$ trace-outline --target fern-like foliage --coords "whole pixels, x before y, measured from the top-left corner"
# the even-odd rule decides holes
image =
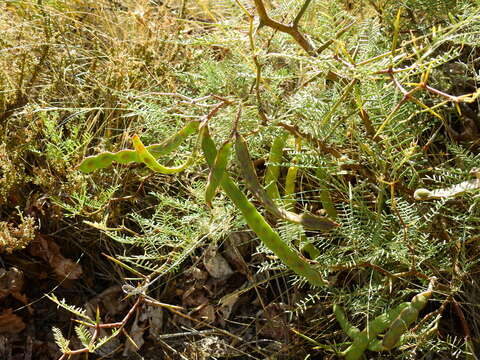
[[[92,343],[92,334],[88,329],[88,328],[81,324],[76,326],[75,327],[75,332],[76,334],[83,346],[88,348],[91,347]]]
[[[52,327],[52,331],[54,338],[55,342],[62,352],[64,353],[69,351],[69,345],[70,341],[65,338],[62,333],[61,330],[56,327]]]
[[[52,293],[46,295],[49,299],[55,303],[60,307],[68,311],[74,315],[84,320],[88,323],[90,324],[94,324],[96,322],[90,318],[87,314],[86,310],[66,303],[65,299],[58,299],[56,295]]]

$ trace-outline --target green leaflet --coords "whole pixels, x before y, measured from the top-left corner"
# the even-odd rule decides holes
[[[265,220],[255,207],[240,190],[230,177],[226,171],[220,182],[221,186],[227,195],[241,212],[250,228],[254,231],[263,244],[271,250],[286,266],[299,275],[303,277],[312,285],[321,287],[328,284],[322,277],[320,273],[286,244],[282,240],[278,234],[271,227]],[[202,135],[202,150],[209,166],[213,166],[217,153],[216,147],[209,134],[208,129],[205,124],[205,128],[200,131]]]
[[[225,173],[228,161],[232,146],[232,142],[227,142],[222,145],[216,156],[212,167],[209,174],[207,185],[205,193],[205,199],[208,206],[212,207],[211,203],[215,195],[216,190],[220,184],[220,182],[223,177]]]
[[[265,207],[272,214],[277,217],[293,223],[299,224],[309,229],[316,230],[329,230],[339,225],[337,223],[327,218],[305,213],[301,214],[300,215],[279,207],[277,205],[262,187],[257,177],[255,169],[250,157],[247,145],[245,141],[241,135],[237,133],[236,136],[235,147],[237,158],[239,162],[241,172],[249,189],[254,195]]]
[[[110,167],[114,161],[121,164],[136,163],[142,162],[139,158],[136,150],[122,150],[115,153],[109,152],[105,152],[85,158],[78,167],[83,173],[90,173],[96,170]],[[198,131],[200,123],[199,121],[191,121],[184,126],[181,130],[171,136],[162,143],[158,144],[154,144],[146,147],[147,151],[156,158],[168,154],[173,151],[190,135]]]

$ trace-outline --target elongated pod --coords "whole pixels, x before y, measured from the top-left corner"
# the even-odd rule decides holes
[[[404,309],[409,306],[410,303],[404,302],[385,313],[378,316],[376,318],[369,322],[366,328],[360,332],[347,332],[349,328],[341,324],[346,322],[346,315],[334,310],[336,317],[342,328],[353,340],[352,345],[345,350],[341,355],[345,357],[346,360],[357,360],[361,359],[366,349],[371,348],[376,350],[377,352],[378,344],[377,336],[388,328],[389,326],[400,313]]]
[[[189,136],[197,132],[201,123],[200,121],[190,121],[181,129],[176,133],[172,135],[160,144],[153,144],[146,147],[149,152],[156,158],[162,156],[167,155],[179,147],[180,144]]]
[[[141,141],[138,135],[134,135],[132,139],[133,143],[139,159],[143,163],[152,170],[164,174],[172,174],[180,172],[187,168],[194,160],[195,152],[195,147],[191,155],[185,163],[176,167],[166,167],[158,163],[155,158],[147,149]]]
[[[361,331],[356,327],[354,326],[349,322],[343,309],[340,305],[334,304],[333,307],[333,311],[335,316],[343,331],[352,339],[353,339],[358,335],[359,335]]]
[[[117,162],[123,164],[127,164],[133,162],[139,162],[136,150],[122,150],[116,153],[108,152],[104,152],[94,156],[87,157],[80,163],[79,168],[82,172],[86,173],[90,173],[98,169],[106,168],[110,167],[113,162]]]
[[[235,152],[240,165],[241,172],[249,189],[259,201],[261,201],[267,210],[275,216],[294,223],[300,224],[307,228],[315,230],[328,230],[338,226],[338,224],[327,218],[304,213],[300,215],[279,207],[261,186],[259,181],[244,138],[237,132],[235,142]]]
[[[90,173],[96,170],[110,167],[114,161],[121,164],[136,163],[142,162],[139,158],[136,150],[130,150],[122,150],[114,153],[110,152],[103,152],[99,154],[85,158],[78,167],[83,173]],[[168,154],[173,151],[190,135],[198,131],[200,122],[198,121],[191,121],[185,125],[182,129],[168,138],[160,144],[153,144],[145,148],[156,158]]]
[[[284,201],[284,205],[287,210],[293,210],[296,202],[294,194],[295,192],[296,183],[298,171],[298,167],[297,164],[298,160],[298,156],[296,156],[292,159],[292,163],[289,167],[285,179]],[[301,151],[301,139],[296,137],[295,141],[296,145],[295,147],[296,151]]]
[[[383,339],[382,344],[385,350],[389,350],[395,347],[399,341],[401,337],[408,329],[417,319],[420,312],[426,305],[432,294],[432,290],[431,285],[428,290],[416,295],[412,300],[408,307],[404,308],[395,320],[393,321]]]
[[[411,304],[407,302],[403,302],[372,320],[368,324],[364,331],[368,334],[369,339],[371,340],[375,338],[380,334],[384,332],[399,315],[402,311]]]
[[[264,179],[266,193],[274,200],[280,199],[280,195],[277,184],[279,178],[280,172],[280,164],[282,160],[283,156],[283,149],[285,145],[288,138],[288,134],[284,133],[274,138],[272,145],[271,146]]]
[[[330,192],[328,189],[328,183],[324,180],[327,178],[327,174],[325,170],[319,167],[318,167],[316,171],[316,176],[319,180],[320,189],[319,192],[320,200],[324,209],[329,217],[332,219],[337,219],[337,212],[334,206],[331,196]]]
[[[216,190],[220,184],[220,182],[224,175],[232,146],[232,142],[225,142],[219,150],[215,158],[213,166],[211,168],[209,175],[206,189],[205,194],[205,199],[208,206],[212,207],[211,203],[215,195]]]
[[[221,186],[227,195],[241,212],[250,228],[254,231],[263,244],[271,250],[286,266],[299,275],[305,278],[312,285],[321,287],[327,284],[323,279],[318,271],[309,264],[306,260],[302,258],[285,243],[281,239],[280,237],[265,220],[255,207],[240,190],[230,177],[226,171],[220,182]],[[208,129],[206,126],[200,132],[202,135],[202,150],[209,166],[213,166],[217,152],[216,147],[209,134]]]

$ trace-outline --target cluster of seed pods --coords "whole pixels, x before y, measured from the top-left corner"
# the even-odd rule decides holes
[[[282,240],[277,232],[269,225],[265,219],[234,182],[225,170],[220,181],[220,185],[226,194],[240,211],[244,217],[247,223],[266,247],[270,249],[284,264],[294,272],[304,278],[311,284],[319,287],[327,285],[327,283],[316,269]],[[202,139],[202,148],[206,161],[214,172],[215,161],[218,153],[215,145],[206,127]],[[237,133],[236,146],[236,151],[238,155],[237,147],[239,138]],[[247,164],[241,164],[242,167]]]
[[[402,336],[406,333],[408,329],[417,319],[421,310],[425,307],[432,294],[434,284],[436,279],[433,277],[427,290],[414,296],[411,302],[405,302],[398,305],[392,309],[370,321],[365,329],[361,331],[356,327],[349,323],[342,307],[338,305],[334,305],[333,310],[336,318],[342,329],[353,341],[351,345],[344,351],[340,355],[347,360],[360,360],[366,350],[378,352],[390,350],[398,346],[402,343]],[[377,337],[385,332],[383,339]]]
[[[79,166],[80,170],[87,173],[110,166],[114,161],[124,164],[135,162],[143,163],[153,171],[165,174],[172,174],[183,170],[191,164],[196,152],[194,151],[187,162],[177,167],[166,167],[158,163],[156,157],[167,154],[177,148],[186,137],[198,131],[198,143],[201,147],[205,158],[211,170],[205,195],[206,201],[210,206],[217,188],[221,187],[243,215],[247,223],[263,243],[267,247],[289,268],[315,286],[325,286],[326,282],[317,270],[296,252],[288,246],[272,228],[254,206],[242,192],[230,177],[226,169],[232,143],[226,142],[218,152],[211,137],[206,123],[192,122],[161,144],[145,146],[136,134],[133,138],[135,150],[123,150],[116,153],[106,152],[84,159]],[[271,210],[283,217],[291,218],[298,223],[315,227],[325,227],[323,218],[319,224],[316,216],[310,215],[303,218],[296,214],[279,210],[271,198],[261,195]],[[237,136],[236,147],[240,147],[237,152],[246,151],[245,158],[241,157],[247,165],[253,167],[243,138]],[[247,182],[255,180],[252,188],[261,188],[254,170],[255,178],[246,178]]]
[[[302,225],[306,228],[313,230],[329,230],[339,225],[332,220],[325,217],[318,216],[308,213],[297,214],[284,208],[279,207],[262,186],[259,181],[252,161],[250,157],[247,145],[244,138],[238,133],[236,133],[235,148],[238,162],[239,162],[241,172],[246,182],[247,187],[271,214],[277,217],[290,222]],[[274,192],[276,190],[270,190]]]
[[[210,169],[205,196],[206,203],[210,207],[218,187],[222,189],[244,216],[246,222],[266,247],[270,249],[288,268],[308,281],[312,285],[320,287],[328,285],[327,281],[322,278],[321,273],[281,239],[279,235],[268,223],[228,174],[227,167],[230,154],[233,145],[231,138],[218,149],[212,139],[206,122],[193,121],[188,123],[178,132],[160,144],[145,146],[136,134],[133,138],[134,150],[122,150],[116,153],[106,152],[85,158],[79,166],[80,170],[86,173],[111,166],[114,161],[123,164],[135,162],[143,163],[153,171],[168,174],[178,173],[192,164],[196,156],[197,148],[201,147],[204,156]],[[402,336],[418,317],[419,313],[425,306],[432,293],[433,280],[427,290],[415,296],[411,302],[403,303],[376,318],[362,331],[350,324],[342,308],[338,305],[334,305],[334,313],[343,330],[352,340],[352,345],[341,354],[348,360],[361,359],[365,350],[378,351],[386,351],[400,345]],[[271,149],[265,180],[266,190],[262,187],[259,181],[244,138],[235,130],[235,151],[242,175],[248,188],[270,213],[277,217],[303,226],[308,229],[327,230],[339,226],[333,220],[307,213],[297,214],[278,205],[274,199],[280,199],[280,194],[277,185],[280,171],[279,164],[282,159],[282,153],[288,136],[283,135],[276,138]],[[173,152],[188,136],[198,132],[198,138],[196,146],[188,160],[182,165],[175,167],[168,167],[158,164],[157,157]],[[286,184],[287,194],[291,195],[295,186],[297,169],[292,165],[287,174]],[[385,332],[383,340],[376,337]]]

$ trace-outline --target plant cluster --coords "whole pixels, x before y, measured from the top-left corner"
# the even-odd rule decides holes
[[[54,0],[40,6],[26,0],[7,5],[17,17],[29,17],[44,33],[36,33],[46,44],[36,48],[36,57],[13,53],[24,73],[8,75],[21,80],[2,95],[6,119],[19,119],[29,103],[43,125],[36,133],[46,138],[43,148],[21,149],[32,160],[24,171],[47,164],[69,196],[56,193],[56,200],[86,232],[101,230],[102,239],[116,244],[110,257],[118,272],[135,274],[139,286],[125,292],[136,299],[132,312],[149,299],[149,290],[182,266],[193,253],[207,242],[219,242],[230,232],[248,227],[259,241],[258,249],[267,259],[255,275],[286,276],[282,291],[301,289],[307,293],[290,311],[300,315],[319,308],[325,316],[311,316],[292,330],[315,353],[326,358],[342,355],[348,358],[410,358],[475,356],[478,315],[477,305],[467,294],[477,294],[479,204],[477,171],[480,130],[478,95],[480,11],[475,1],[403,0],[396,2],[373,0],[355,2],[298,0],[271,2],[261,0],[224,2],[139,3],[89,3],[89,10]],[[118,335],[132,313],[113,326],[88,318],[76,332],[84,346],[78,353],[96,351],[105,342],[94,332],[101,328],[116,328],[111,337]],[[54,333],[66,357],[75,353],[57,329]],[[47,101],[30,104],[35,92],[41,92]],[[129,33],[139,34],[126,46]],[[173,27],[161,27],[158,16]],[[65,69],[65,81],[54,68]],[[7,47],[13,47],[13,37],[6,37]],[[67,304],[52,298],[58,304],[69,309]],[[124,149],[131,139],[134,148]]]

